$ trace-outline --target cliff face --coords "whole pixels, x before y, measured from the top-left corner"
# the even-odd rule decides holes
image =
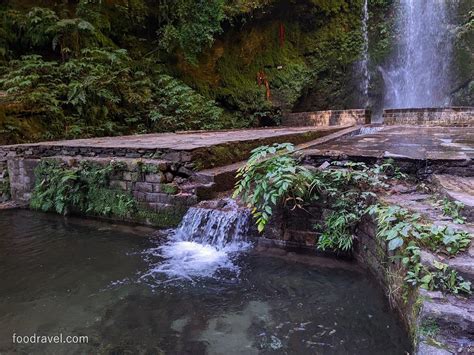
[[[230,111],[236,111],[246,114],[268,115],[277,110],[306,110],[351,107],[357,103],[357,92],[354,93],[353,64],[359,59],[362,45],[361,22],[361,1],[312,1],[306,0],[292,1],[285,0],[274,2],[253,13],[250,19],[239,18],[233,26],[227,25],[212,47],[203,54],[196,67],[187,63],[178,56],[178,63],[174,67],[180,77],[187,83],[214,98]]]
[[[453,29],[456,35],[456,39],[454,55],[453,71],[452,104],[459,106],[474,106],[474,6],[471,0],[460,0],[457,11],[457,15],[455,21],[456,25]]]

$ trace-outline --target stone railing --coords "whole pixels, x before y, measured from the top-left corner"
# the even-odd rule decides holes
[[[290,113],[283,116],[282,125],[287,126],[326,126],[349,125],[361,125],[370,123],[371,113],[369,110],[359,109],[353,109],[349,110],[338,110],[318,111],[312,112]]]
[[[461,127],[474,126],[474,107],[452,107],[448,108],[418,108],[396,109],[390,109],[384,110],[383,117],[385,125],[409,125],[432,126],[444,126]]]

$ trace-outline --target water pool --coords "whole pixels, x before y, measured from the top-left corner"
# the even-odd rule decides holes
[[[70,219],[27,211],[0,211],[0,353],[143,354],[402,354],[410,350],[408,336],[394,314],[388,307],[380,290],[364,273],[348,268],[322,268],[288,260],[283,257],[271,257],[248,250],[233,256],[233,264],[240,269],[218,270],[215,276],[172,281],[164,274],[150,276],[150,272],[161,263],[160,256],[149,251],[164,243],[153,238],[139,237],[128,229],[80,219]],[[88,344],[12,344],[13,333],[20,335],[84,335],[88,337]]]

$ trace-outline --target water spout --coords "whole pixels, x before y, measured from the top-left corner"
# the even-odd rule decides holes
[[[249,248],[250,244],[247,239],[249,232],[251,216],[248,210],[240,208],[233,200],[225,199],[213,206],[194,207],[189,210],[178,228],[172,232],[167,243],[156,248],[148,250],[145,254],[162,259],[158,263],[154,264],[152,268],[143,278],[151,277],[156,280],[163,276],[167,277],[167,281],[179,279],[193,280],[200,277],[211,277],[222,271],[238,274],[240,268],[234,263],[235,256]]]

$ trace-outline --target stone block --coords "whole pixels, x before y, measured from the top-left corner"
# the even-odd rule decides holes
[[[142,192],[135,191],[134,193],[133,191],[133,196],[135,199],[136,200],[140,202],[146,201],[146,194]]]
[[[166,179],[164,174],[160,172],[161,173],[152,174],[148,174],[145,176],[145,180],[146,182],[155,183],[160,183],[165,181],[165,179]]]
[[[145,201],[151,203],[155,203],[168,204],[174,202],[173,198],[174,197],[164,193],[144,193],[145,197]]]
[[[122,190],[126,191],[128,187],[126,182],[125,181],[117,180],[111,180],[109,184],[110,187],[113,188]]]
[[[150,193],[153,192],[153,184],[145,182],[136,182],[134,185],[134,189],[137,191]]]
[[[123,179],[126,181],[137,181],[139,177],[139,174],[136,172],[125,171],[124,173],[123,171]]]
[[[192,206],[196,204],[197,204],[198,200],[197,196],[193,194],[186,194],[182,193],[177,195],[172,196],[168,195],[175,204],[182,206]]]

